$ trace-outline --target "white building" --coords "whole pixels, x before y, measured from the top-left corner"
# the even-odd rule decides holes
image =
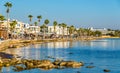
[[[54,34],[54,33],[58,35],[64,35],[62,34],[66,35],[70,35],[69,34],[67,27],[66,28],[65,27],[63,31],[63,27],[56,26],[55,33],[54,30],[54,26],[48,26],[48,33]]]
[[[103,35],[108,33],[108,30],[105,28],[95,28],[91,27],[90,30],[93,31],[100,31]]]
[[[17,21],[17,22],[14,32],[15,30],[15,33],[21,34],[19,33],[24,33],[25,29],[24,25],[28,24],[26,23],[22,23],[24,22]]]
[[[29,26],[28,33],[39,33],[40,31],[40,27],[38,26]]]

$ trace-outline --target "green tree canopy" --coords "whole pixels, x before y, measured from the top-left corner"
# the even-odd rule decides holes
[[[34,23],[36,27],[38,23],[36,22],[34,22]]]
[[[17,23],[17,21],[12,21],[10,24],[10,30],[13,31],[14,30]]]
[[[6,18],[2,15],[0,15],[0,21],[4,21],[5,19]]]
[[[47,18],[44,22],[46,25],[49,24],[49,20]]]
[[[53,23],[54,29],[54,33],[56,33],[56,32],[55,29],[56,31],[57,21],[54,21]]]
[[[41,18],[42,20],[42,16],[40,14],[38,17],[37,15],[38,21],[39,23]]]

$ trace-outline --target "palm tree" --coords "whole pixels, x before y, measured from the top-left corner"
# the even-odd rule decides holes
[[[43,38],[45,38],[46,29],[48,24],[49,24],[49,20],[47,18],[44,22],[43,26],[44,28],[44,33]]]
[[[69,28],[71,27],[67,26],[67,35],[69,35]]]
[[[54,33],[56,33],[56,31],[57,21],[54,21],[53,23],[54,29]]]
[[[72,39],[72,34],[74,33],[75,27],[73,25],[69,27],[69,33]]]
[[[10,28],[11,32],[14,32],[15,27],[17,23],[17,21],[12,21],[10,24]]]
[[[37,37],[37,32],[36,34],[37,29],[35,26],[35,37]],[[36,22],[34,22],[34,25],[37,26],[38,23]]]
[[[65,35],[64,30],[65,32],[65,28],[68,26],[64,23],[60,24],[62,25],[63,31],[63,37]]]
[[[79,28],[78,33],[80,37],[83,36],[84,32],[84,29],[83,28]]]
[[[40,19],[42,19],[42,16],[40,15],[38,16],[37,17],[39,23],[40,23]]]
[[[30,21],[30,25],[32,25],[32,22],[31,24],[33,16],[32,15],[28,15],[29,21]]]
[[[7,2],[3,5],[8,9],[6,10],[7,16],[7,36],[8,38],[8,33],[9,29],[8,24],[9,26],[9,16],[10,8],[12,7],[12,3],[8,2]]]
[[[34,23],[36,27],[38,23],[36,22],[34,22]]]
[[[47,24],[45,25],[49,24],[49,20],[47,18],[44,22],[44,24]]]
[[[59,34],[60,36],[60,32],[61,24],[58,24],[59,28]]]
[[[9,14],[11,6],[12,8],[12,3],[8,2],[7,2],[3,5],[8,9],[6,10],[7,16],[7,21],[9,18]]]

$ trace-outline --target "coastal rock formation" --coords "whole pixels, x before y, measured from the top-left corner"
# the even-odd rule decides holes
[[[23,59],[17,59],[20,57],[17,57],[14,55],[3,53],[1,51],[0,55],[0,59],[1,57],[0,62],[0,68],[5,67],[13,66],[15,68],[12,70],[16,71],[29,70],[30,69],[39,68],[43,70],[48,70],[56,68],[54,69],[72,68],[79,68],[84,65],[82,64],[84,63],[80,62],[71,61],[57,60],[53,61],[53,62],[49,60],[37,60]]]
[[[102,71],[106,72],[110,72],[110,70],[109,69],[105,69]]]
[[[63,68],[79,68],[84,65],[83,64],[82,62],[68,61],[56,61],[52,62],[49,60],[31,60],[23,59],[25,60],[21,60],[21,64],[25,66],[25,68],[24,68],[20,66],[13,66],[16,68],[13,70],[17,71],[26,70],[37,68],[39,68],[43,70],[49,70],[54,68],[58,69]]]

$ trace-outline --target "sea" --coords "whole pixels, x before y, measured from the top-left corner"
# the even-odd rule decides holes
[[[5,52],[18,55],[22,57],[24,59],[33,59],[40,60],[47,59],[53,61],[57,59],[61,59],[67,61],[72,61],[83,62],[84,64],[85,65],[79,68],[74,68],[56,69],[46,70],[42,70],[38,68],[39,69],[24,70],[19,72],[15,72],[13,69],[13,67],[3,67],[0,71],[0,73],[106,73],[102,70],[107,69],[111,71],[108,73],[120,73],[120,38],[111,38],[109,39],[103,39],[87,41],[73,41],[55,42],[48,42],[40,44],[32,45],[25,47],[14,49],[7,49]],[[91,66],[94,68],[87,68],[87,66]]]

